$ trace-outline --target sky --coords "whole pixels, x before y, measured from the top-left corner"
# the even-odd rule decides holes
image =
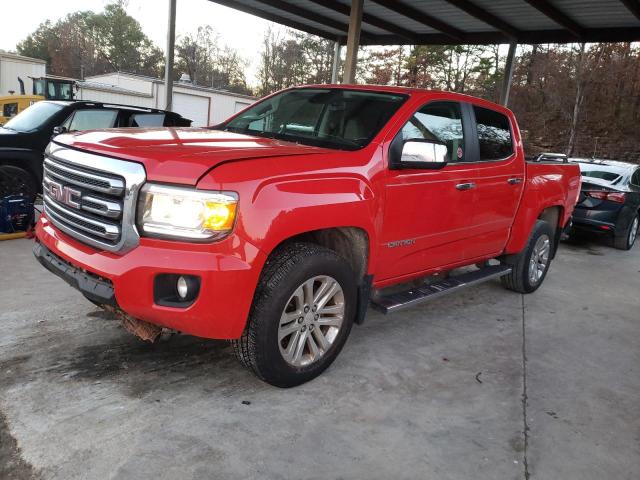
[[[207,0],[177,0],[176,36],[196,32],[199,25],[209,25],[220,34],[221,43],[234,48],[250,62],[246,72],[248,82],[254,85],[259,62],[259,54],[264,32],[271,22],[214,3]],[[47,20],[54,22],[75,11],[86,10],[101,11],[111,0],[1,0],[3,13],[7,14],[0,29],[0,49],[14,52],[17,44],[36,29],[39,24]],[[139,21],[144,32],[158,46],[164,50],[166,46],[166,39],[168,8],[169,0],[129,0],[127,10],[130,15]]]

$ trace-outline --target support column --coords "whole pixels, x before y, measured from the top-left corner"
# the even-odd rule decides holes
[[[343,83],[348,84],[354,83],[357,61],[357,57],[360,39],[363,8],[363,0],[352,0],[351,5],[347,44],[346,56],[344,68]]]
[[[165,97],[164,106],[166,110],[172,110],[172,105],[174,57],[175,35],[176,7],[177,0],[169,0],[169,11],[167,35],[167,40],[165,58]]]
[[[514,67],[514,60],[517,47],[517,42],[512,42],[509,46],[505,68],[500,103],[505,107],[508,105],[510,92],[512,82]]]
[[[335,41],[331,76],[331,83],[335,85],[338,81],[338,75],[339,67],[341,52],[341,46],[339,41]]]

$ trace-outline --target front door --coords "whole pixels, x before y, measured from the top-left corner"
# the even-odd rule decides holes
[[[476,166],[465,161],[467,155],[468,117],[463,117],[462,105],[457,102],[433,101],[420,108],[403,127],[399,133],[404,141],[413,139],[439,141],[447,145],[447,165],[440,170],[417,169],[389,170],[386,187],[386,196],[381,239],[377,280],[383,280],[405,276],[461,262],[468,258],[469,245],[474,234],[471,224],[476,193],[474,186]]]

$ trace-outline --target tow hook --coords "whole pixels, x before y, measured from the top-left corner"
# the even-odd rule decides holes
[[[154,343],[158,338],[162,332],[163,328],[154,324],[137,319],[129,315],[120,309],[118,308],[107,305],[103,305],[104,308],[114,314],[118,318],[125,329],[142,340]]]

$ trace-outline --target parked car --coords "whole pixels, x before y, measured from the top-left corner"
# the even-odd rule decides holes
[[[610,160],[597,160],[574,159],[570,161],[579,165],[582,176],[581,192],[572,219],[573,226],[570,235],[578,235],[585,232],[605,234],[613,238],[614,246],[619,249],[628,250],[632,248],[637,238],[640,224],[640,165]]]
[[[141,107],[108,104],[86,101],[48,101],[44,100],[33,104],[0,127],[0,166],[8,166],[3,169],[4,175],[11,175],[11,182],[14,186],[13,195],[24,194],[33,199],[41,189],[43,154],[46,147],[54,133],[82,131],[86,130],[122,127],[181,126],[190,126],[192,122],[176,113]]]
[[[495,104],[460,94],[394,87],[325,85],[288,89],[266,98],[212,129],[151,129],[124,131],[96,131],[56,137],[48,147],[45,160],[45,212],[36,226],[35,256],[44,266],[81,291],[89,300],[117,312],[126,328],[152,342],[164,327],[202,337],[232,340],[238,358],[264,381],[285,388],[313,379],[333,362],[347,339],[353,323],[362,323],[370,303],[385,314],[494,278],[501,278],[506,288],[527,294],[541,286],[554,256],[560,233],[570,218],[579,192],[580,175],[578,166],[559,162],[525,162],[519,129],[512,111]]]

